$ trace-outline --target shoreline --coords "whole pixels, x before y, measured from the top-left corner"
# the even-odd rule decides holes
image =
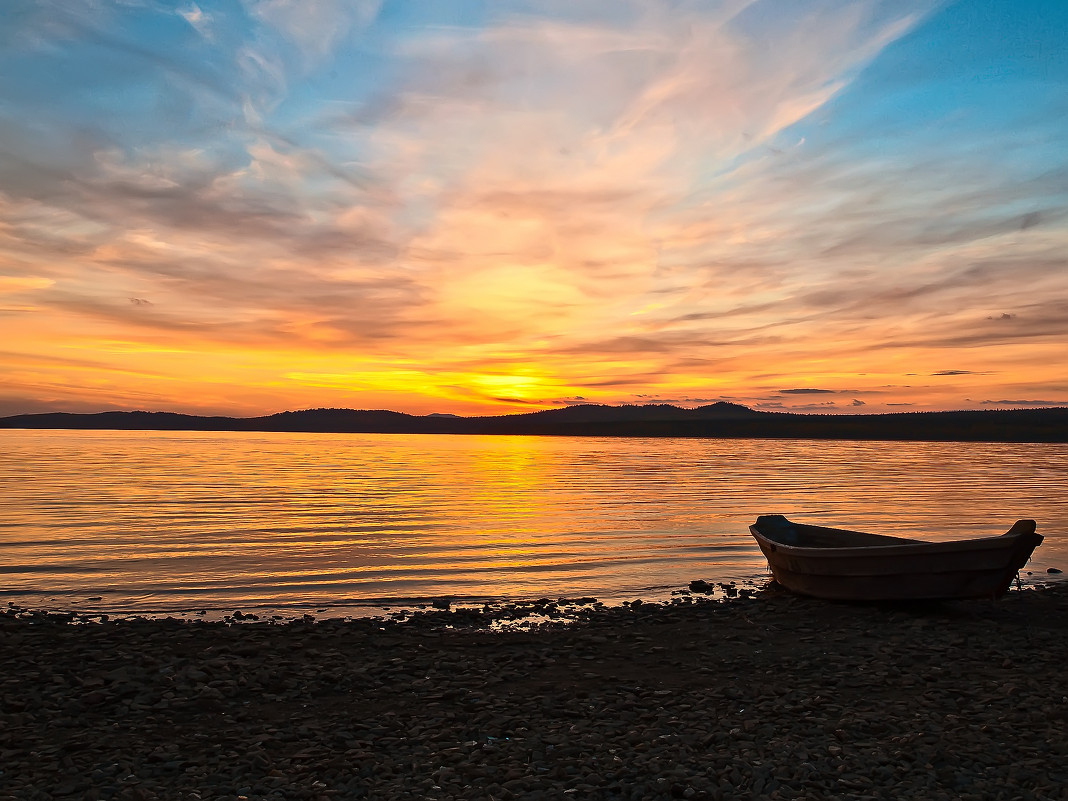
[[[693,580],[687,585],[666,585],[626,591],[618,590],[592,595],[556,596],[517,596],[489,597],[455,594],[381,598],[282,605],[266,602],[190,605],[157,608],[96,605],[100,597],[84,599],[87,603],[46,599],[48,603],[34,603],[24,595],[0,599],[0,614],[15,615],[30,616],[51,615],[72,618],[72,622],[117,621],[138,619],[224,622],[270,620],[281,623],[307,618],[356,620],[368,618],[388,620],[402,620],[425,612],[446,611],[479,611],[491,619],[511,617],[518,614],[540,614],[535,608],[554,607],[561,617],[567,617],[574,607],[590,606],[609,608],[621,607],[637,600],[642,603],[679,605],[698,601],[725,600],[741,595],[753,595],[765,589],[773,579],[765,570],[762,574],[717,581]]]
[[[215,622],[136,618],[70,626],[44,615],[0,613],[0,799],[145,799],[237,801],[257,799],[576,798],[1068,798],[1068,746],[1062,737],[1068,709],[1068,582],[1010,592],[1003,600],[900,605],[840,605],[765,590],[744,598],[672,604],[580,605],[574,621],[497,630],[479,610],[427,610],[403,620],[378,619]]]
[[[76,623],[176,620],[182,622],[262,622],[284,624],[297,620],[355,621],[369,619],[391,622],[402,622],[417,616],[445,611],[465,613],[476,612],[490,623],[536,616],[550,619],[577,620],[590,613],[581,607],[590,607],[595,611],[619,609],[637,601],[651,609],[657,606],[683,606],[694,603],[729,602],[738,598],[772,595],[786,590],[777,584],[767,568],[760,574],[720,580],[693,579],[687,584],[650,587],[628,591],[621,590],[593,595],[508,596],[498,597],[452,594],[281,604],[260,601],[168,606],[158,608],[99,605],[100,598],[85,598],[86,604],[51,598],[45,603],[35,602],[24,595],[5,598],[0,595],[0,616],[28,618],[50,616]],[[1040,590],[1068,583],[1059,568],[1039,572],[1024,570],[1009,591]],[[545,607],[551,607],[552,615],[545,615]]]

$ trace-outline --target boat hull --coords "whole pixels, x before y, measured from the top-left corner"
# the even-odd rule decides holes
[[[1035,521],[1021,520],[1003,536],[948,542],[924,542],[793,523],[780,516],[763,516],[750,529],[767,560],[775,580],[791,591],[824,599],[866,601],[933,600],[996,598],[1004,594],[1043,538],[1035,532]]]

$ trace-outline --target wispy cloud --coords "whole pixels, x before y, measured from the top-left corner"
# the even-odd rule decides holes
[[[983,405],[1038,407],[1068,407],[1068,399],[1058,401],[1034,399],[1028,400],[1019,400],[1021,399],[1007,400],[1003,399],[1001,400],[984,400],[980,402]]]
[[[359,33],[373,22],[382,4],[381,0],[242,0],[247,12],[253,18],[263,23],[272,31],[292,43],[298,50],[303,60],[302,68],[309,69],[318,66],[335,53],[340,43],[355,32]]]

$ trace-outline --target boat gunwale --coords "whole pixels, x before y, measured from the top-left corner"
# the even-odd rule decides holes
[[[752,534],[762,546],[766,543],[773,553],[778,552],[795,557],[830,558],[854,558],[860,556],[896,556],[931,555],[961,551],[991,551],[1011,549],[1023,538],[1042,537],[1032,530],[1016,532],[1011,528],[1003,534],[959,540],[933,541],[898,538],[898,542],[884,544],[829,546],[795,545],[785,544],[765,534],[756,523],[749,527]],[[801,532],[805,529],[824,532],[847,534],[867,534],[851,530],[802,524],[786,521]]]

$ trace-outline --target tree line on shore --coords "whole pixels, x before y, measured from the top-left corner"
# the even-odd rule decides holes
[[[868,414],[808,414],[758,411],[738,404],[721,402],[691,409],[665,404],[611,406],[586,404],[528,413],[477,417],[434,414],[414,415],[384,410],[313,409],[253,417],[200,416],[169,412],[113,411],[92,414],[62,413],[23,414],[0,418],[0,428],[43,429],[382,433],[677,437],[956,441],[1068,442],[1068,407]]]

